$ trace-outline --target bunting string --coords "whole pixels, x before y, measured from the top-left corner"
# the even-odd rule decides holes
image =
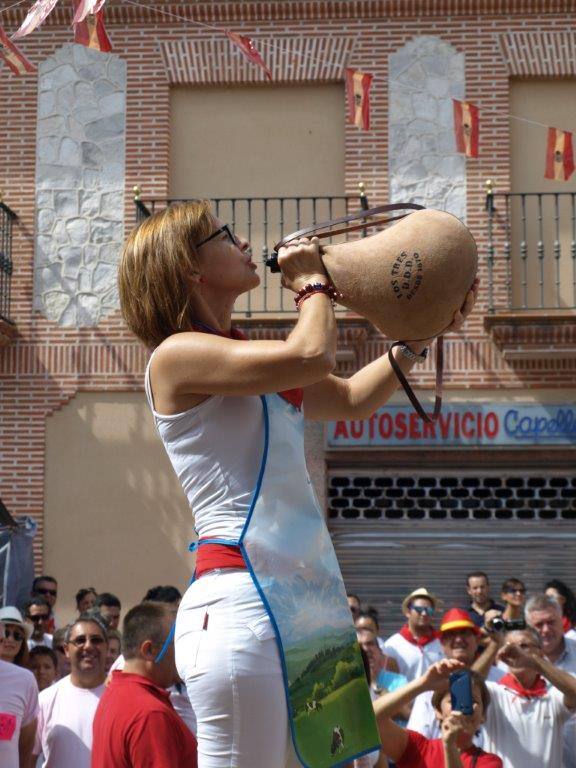
[[[192,18],[188,18],[149,4],[138,2],[138,0],[123,0],[124,3],[130,5],[138,7],[191,24],[209,29],[225,35],[225,28],[201,22]],[[542,123],[519,116],[508,114],[507,117],[545,128],[550,127]],[[283,52],[287,52],[284,47],[275,43],[258,40],[258,45]],[[307,58],[317,63],[326,63],[326,60],[310,54],[301,52],[297,54],[293,54],[301,58]],[[499,110],[495,107],[483,107],[479,101],[478,103],[482,108],[482,112],[496,112]],[[422,92],[402,84],[402,89],[418,94]],[[328,62],[336,66],[340,66],[342,62]],[[374,76],[375,81],[378,76]]]
[[[246,57],[255,64],[261,67],[270,79],[269,70],[255,48],[251,39],[234,32],[225,27],[207,23],[166,10],[160,7],[135,0],[123,0],[124,4],[136,7],[189,24],[214,31],[227,36],[233,44],[237,45]],[[329,63],[337,67],[342,66],[342,62],[328,62],[324,59],[302,51],[298,52],[290,51],[290,55],[296,58],[305,58],[315,62],[324,64]],[[551,127],[544,123],[521,116],[509,114],[505,115],[510,119],[547,129]],[[258,46],[278,51],[284,53],[288,53],[287,49],[279,43],[257,40]],[[104,4],[105,0],[83,0],[82,5],[88,7],[96,6],[100,10]],[[0,14],[21,5],[29,0],[18,0],[5,8],[0,9]],[[477,102],[483,113],[498,112],[497,107],[483,106],[481,102]],[[421,91],[401,83],[402,90],[409,93],[421,94]],[[356,119],[356,124],[360,127],[366,129],[370,121]],[[359,76],[376,80],[376,77],[354,69]],[[401,85],[392,80],[391,85]],[[343,68],[345,71],[347,65],[343,64]]]

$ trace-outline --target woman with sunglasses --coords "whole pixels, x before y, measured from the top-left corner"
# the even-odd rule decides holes
[[[7,662],[29,669],[30,667],[27,641],[29,630],[19,610],[13,606],[6,606],[0,610],[0,621],[4,626],[4,641],[0,648],[0,659]]]
[[[255,514],[267,502],[271,518],[257,529],[261,537],[277,535],[283,546],[271,554],[261,549],[258,565],[288,579],[294,565],[293,550],[303,542],[294,538],[292,512],[301,493],[311,494],[302,445],[294,442],[303,415],[316,420],[365,418],[386,402],[398,384],[387,358],[376,360],[347,381],[334,376],[337,332],[332,299],[334,293],[324,269],[317,239],[300,238],[279,250],[283,287],[294,292],[298,319],[287,339],[246,340],[231,324],[236,299],[260,283],[247,241],[236,236],[226,224],[213,215],[207,202],[173,205],[142,222],[126,241],[119,269],[119,288],[122,311],[129,328],[153,351],[144,382],[158,431],[195,515],[195,525],[200,541],[195,576],[180,605],[175,631],[176,661],[198,721],[198,759],[200,768],[279,768],[297,763],[291,745],[282,663],[272,623],[264,604],[264,591],[252,579],[253,570],[240,545],[246,530],[254,536]],[[408,373],[426,344],[415,344],[411,356],[396,352],[403,373]],[[462,310],[454,316],[454,328],[459,328],[475,302],[471,291]],[[294,611],[312,603],[304,584],[294,603]],[[272,461],[279,440],[284,439],[285,452]],[[308,625],[319,619],[323,607],[320,601],[316,615],[311,610]],[[342,588],[342,599],[349,628],[351,619]],[[337,743],[341,761],[346,757]]]

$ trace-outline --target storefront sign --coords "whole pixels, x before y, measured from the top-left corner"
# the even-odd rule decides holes
[[[354,421],[341,421],[329,422],[327,429],[327,444],[328,448],[371,447],[458,446],[510,446],[521,447],[529,445],[576,445],[576,407],[571,405],[472,404],[444,404],[439,419],[433,424],[425,423],[410,406],[388,406],[379,410],[369,419]]]

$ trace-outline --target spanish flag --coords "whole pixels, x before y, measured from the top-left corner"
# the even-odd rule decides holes
[[[263,60],[260,54],[257,50],[251,38],[246,36],[243,36],[230,30],[226,30],[225,32],[229,40],[239,48],[250,62],[260,67],[264,72],[268,80],[272,80],[272,75],[270,70]]]
[[[464,154],[468,157],[478,157],[479,151],[479,111],[477,107],[469,102],[453,99],[454,124],[456,140],[457,151]]]
[[[14,74],[18,75],[33,72],[37,69],[9,38],[0,24],[0,59],[2,59]]]
[[[554,180],[567,181],[570,177],[575,169],[573,148],[572,141],[572,133],[549,127],[548,132],[545,178]]]
[[[89,13],[82,21],[74,23],[74,39],[76,43],[81,44],[87,47],[103,52],[110,52],[113,48],[104,26],[103,11],[99,10],[94,13]]]
[[[346,68],[346,91],[348,107],[348,120],[362,130],[370,130],[370,92],[373,76],[354,69]]]

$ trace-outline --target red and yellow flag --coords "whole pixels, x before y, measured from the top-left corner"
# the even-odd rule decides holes
[[[468,157],[478,157],[479,151],[479,109],[474,105],[468,102],[453,99],[454,126],[456,139],[457,151],[464,154]]]
[[[371,74],[360,72],[362,71],[346,68],[346,91],[348,107],[348,120],[362,130],[370,130],[370,90],[373,78]]]
[[[259,52],[257,51],[251,38],[239,34],[229,30],[226,30],[226,34],[230,41],[240,48],[240,49],[249,61],[263,69],[268,79],[272,81],[272,73],[263,60]]]
[[[548,132],[545,178],[556,180],[567,181],[573,173],[575,168],[572,138],[572,133],[549,127]]]
[[[104,25],[104,10],[95,10],[84,16],[83,20],[74,23],[75,42],[98,51],[105,52],[110,52],[113,48]],[[76,12],[75,19],[78,14],[78,10],[85,0],[74,0]],[[96,6],[100,9],[102,8],[102,2]]]
[[[0,57],[6,64],[14,74],[19,75],[36,71],[35,66],[28,59],[8,37],[0,24]]]

